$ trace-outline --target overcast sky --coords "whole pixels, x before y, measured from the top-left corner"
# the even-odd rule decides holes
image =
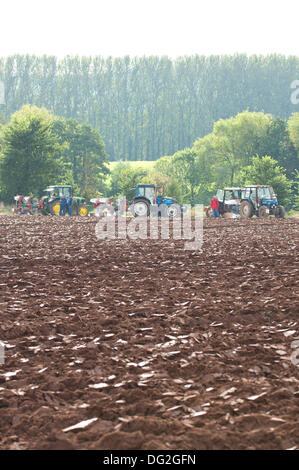
[[[299,55],[299,4],[298,0],[258,0],[123,0],[0,0],[0,56],[15,54],[44,54],[61,56],[68,55],[101,55],[105,56],[142,55],[168,55],[173,57],[186,54],[232,54],[238,52],[262,54],[279,53],[290,55]]]

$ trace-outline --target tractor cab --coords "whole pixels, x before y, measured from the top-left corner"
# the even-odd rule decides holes
[[[150,185],[137,185],[137,192],[136,197],[140,197],[145,198],[152,204],[156,204],[157,203],[158,191],[158,186],[153,184],[148,184]]]
[[[165,204],[163,205],[169,206],[175,203],[176,203],[176,199],[171,197],[165,197],[164,194],[163,188],[157,185],[153,184],[150,184],[146,185],[137,185],[137,194],[135,198],[143,198],[147,200],[152,205],[158,205]]]
[[[49,202],[54,199],[59,198],[59,199],[63,196],[65,196],[65,198],[68,198],[72,196],[72,187],[70,186],[50,186],[44,190],[45,194],[46,192],[49,199]]]
[[[216,195],[219,202],[219,210],[221,215],[224,215],[224,213],[229,212],[238,213],[241,199],[242,188],[233,187],[229,187],[222,190],[221,189],[217,191]]]
[[[251,200],[255,207],[257,208],[263,205],[270,206],[277,205],[277,197],[272,187],[270,186],[265,186],[254,185],[250,186],[246,186],[242,192],[242,199]]]
[[[269,209],[273,208],[278,204],[276,196],[272,187],[263,185],[247,185],[242,191],[242,201],[247,201],[251,203],[255,211],[258,211],[260,207],[264,206]]]
[[[219,202],[226,203],[226,202],[231,200],[235,200],[240,202],[242,190],[241,188],[225,188],[222,190],[218,190],[216,195]]]

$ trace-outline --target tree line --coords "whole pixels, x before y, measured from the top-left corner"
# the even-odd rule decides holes
[[[74,119],[80,123],[88,124],[101,133],[110,160],[155,160],[164,155],[173,155],[176,151],[192,146],[194,141],[212,132],[214,122],[231,117],[244,110],[255,112],[262,111],[285,119],[298,110],[296,103],[291,101],[291,85],[299,76],[299,58],[279,55],[260,56],[238,54],[231,56],[185,56],[175,59],[167,57],[114,58],[92,57],[67,57],[61,60],[51,56],[18,55],[0,59],[0,80],[5,84],[5,104],[0,106],[0,114],[6,121],[24,105],[29,104],[48,109],[54,114],[64,119]]]
[[[260,112],[245,111],[233,117],[216,121],[211,132],[193,142],[192,146],[176,151],[173,155],[161,157],[146,168],[138,163],[133,165],[128,162],[119,162],[110,169],[104,142],[99,132],[87,124],[81,124],[73,119],[66,119],[56,116],[47,109],[26,105],[13,114],[9,122],[5,124],[0,124],[0,200],[11,202],[15,194],[40,196],[48,184],[71,184],[78,195],[82,195],[87,198],[98,196],[126,196],[128,200],[134,196],[137,183],[154,183],[163,186],[168,196],[175,196],[180,203],[208,203],[210,197],[220,188],[227,186],[242,186],[246,184],[267,184],[272,185],[278,197],[279,202],[289,208],[299,209],[299,113],[293,113],[288,120]]]

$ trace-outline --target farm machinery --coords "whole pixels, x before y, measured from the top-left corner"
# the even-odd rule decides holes
[[[240,214],[242,218],[249,218],[255,215],[259,217],[266,217],[270,215],[273,215],[278,218],[285,218],[286,212],[284,207],[278,204],[277,197],[272,187],[267,185],[248,185],[242,190],[240,206]]]
[[[82,197],[74,196],[72,187],[68,185],[64,186],[62,185],[56,185],[54,186],[50,186],[43,191],[47,194],[41,198],[39,206],[40,211],[44,215],[48,215],[48,214],[56,216],[60,214],[60,200],[63,196],[67,199],[71,197],[72,199],[72,215],[78,215],[84,217],[88,216],[89,212],[89,209],[85,202],[85,199]]]
[[[13,212],[19,215],[25,214],[32,215],[40,214],[45,215],[51,215],[56,216],[60,214],[60,200],[63,196],[67,199],[72,198],[72,215],[77,215],[85,217],[89,215],[89,207],[87,206],[83,197],[73,196],[73,191],[71,186],[58,185],[48,186],[44,191],[46,194],[41,198],[39,203],[37,198],[33,198],[19,195],[14,198],[16,202]]]
[[[216,196],[219,202],[219,210],[220,216],[225,217],[227,213],[229,216],[238,215],[240,211],[240,205],[242,189],[234,187],[229,187],[222,190],[220,189],[216,192]],[[206,217],[212,217],[212,210],[209,206],[205,208]]]
[[[137,192],[130,206],[131,213],[135,217],[144,217],[152,215],[155,216],[162,216],[174,218],[179,217],[185,212],[185,207],[178,204],[175,198],[169,197],[163,197],[163,189],[154,184],[141,184],[137,186]]]
[[[94,215],[98,217],[105,216],[114,216],[118,210],[120,210],[124,212],[126,211],[126,207],[122,207],[121,200],[119,199],[111,198],[100,197],[91,199],[89,200],[92,204],[94,211]]]
[[[272,215],[278,218],[283,218],[287,215],[284,207],[278,204],[277,197],[272,187],[268,185],[249,185],[242,188],[226,188],[223,190],[218,190],[216,196],[219,202],[219,209],[220,215],[224,217],[228,214],[228,216],[234,216],[244,218],[251,218],[252,216],[265,217]],[[205,207],[206,217],[211,217],[212,211],[210,207]]]
[[[29,196],[26,196],[18,195],[14,197],[15,202],[15,206],[13,209],[14,214],[19,215],[34,215],[38,214],[39,210],[39,203],[37,198],[33,198]]]

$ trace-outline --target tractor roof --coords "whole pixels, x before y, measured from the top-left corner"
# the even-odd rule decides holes
[[[70,185],[51,185],[47,187],[44,191],[53,190],[51,189],[60,188],[72,188],[72,186]]]
[[[243,188],[239,187],[227,187],[223,189],[226,190],[231,190],[229,191],[234,190],[240,190]]]
[[[247,185],[246,184],[245,188],[253,188],[266,187],[270,187],[270,185],[249,185],[251,184]]]

